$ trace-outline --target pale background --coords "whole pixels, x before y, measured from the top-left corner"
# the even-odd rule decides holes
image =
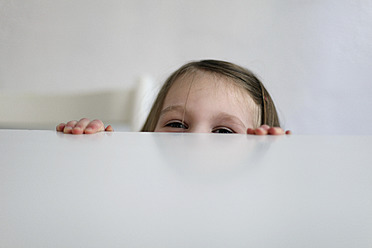
[[[154,0],[145,1],[135,0],[126,1],[114,0],[0,0],[0,91],[64,92],[87,91],[133,87],[139,76],[148,75],[160,83],[173,71],[186,62],[192,60],[210,58],[227,60],[245,66],[259,75],[277,104],[284,127],[301,134],[372,134],[372,130],[369,126],[372,121],[372,0],[210,0],[170,0],[166,1]]]

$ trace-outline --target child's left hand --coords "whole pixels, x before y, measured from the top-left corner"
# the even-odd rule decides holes
[[[291,134],[291,132],[290,130],[284,131],[282,128],[278,127],[271,127],[267,125],[263,125],[258,128],[255,129],[249,128],[248,127],[247,134],[254,135],[278,135]]]

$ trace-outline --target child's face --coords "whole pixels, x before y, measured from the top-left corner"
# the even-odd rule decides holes
[[[209,73],[201,72],[196,72],[194,74],[182,77],[176,80],[170,89],[165,99],[163,107],[156,127],[154,132],[180,132],[203,133],[239,133],[246,134],[248,128],[253,128],[257,126],[258,107],[246,91],[233,83],[227,78]]]

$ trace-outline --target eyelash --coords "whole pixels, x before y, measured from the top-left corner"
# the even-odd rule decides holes
[[[175,128],[184,129],[188,129],[188,128],[187,124],[183,123],[180,121],[173,121],[166,124],[165,127]],[[219,127],[212,130],[212,133],[218,133],[225,134],[232,133],[236,133],[235,131],[229,128],[225,127]]]
[[[174,128],[188,129],[188,126],[184,123],[183,123],[180,121],[173,121],[168,123],[164,126]]]
[[[225,127],[217,127],[219,128],[214,128],[216,129],[212,130],[213,133],[217,133],[226,134],[235,133],[235,131],[229,128]],[[216,132],[218,131],[224,131],[222,132]]]

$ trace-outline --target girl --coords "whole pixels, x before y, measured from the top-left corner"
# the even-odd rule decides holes
[[[242,67],[228,62],[215,60],[203,60],[186,64],[170,75],[160,90],[141,132],[181,132],[204,133],[234,133],[264,135],[268,134],[277,135],[286,133],[290,135],[290,131],[285,132],[280,126],[278,115],[272,99],[264,86],[253,73]],[[84,118],[79,121],[71,121],[66,124],[62,123],[56,127],[56,131],[73,134],[90,134],[102,131],[114,131],[110,125],[105,128],[101,120],[91,120]]]

